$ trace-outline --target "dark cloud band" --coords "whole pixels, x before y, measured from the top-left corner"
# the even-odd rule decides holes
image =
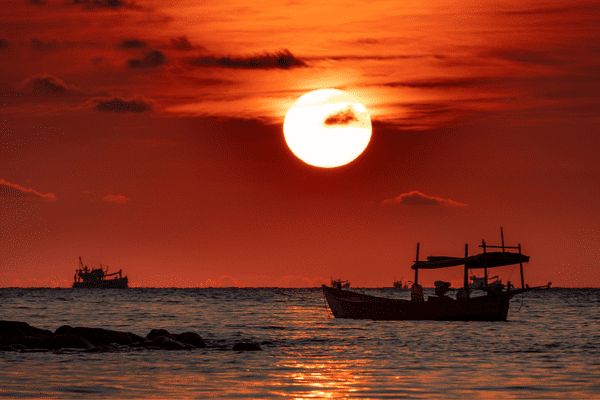
[[[207,55],[191,58],[190,63],[195,66],[228,68],[237,69],[289,69],[308,66],[305,61],[296,57],[289,50],[286,49],[271,53],[267,52],[259,54],[247,56],[220,56]]]

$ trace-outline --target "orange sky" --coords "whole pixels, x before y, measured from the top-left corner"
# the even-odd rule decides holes
[[[553,283],[560,286],[600,286],[600,227],[599,98],[600,88],[599,5],[586,1],[509,1],[498,4],[475,2],[365,2],[277,1],[259,6],[240,1],[225,2],[96,0],[82,1],[16,1],[0,15],[0,212],[0,286],[69,286],[79,254],[90,264],[105,263],[128,273],[132,286],[313,286],[338,276],[350,280],[354,286],[387,286],[396,278],[410,279],[415,241],[421,241],[424,254],[460,255],[465,242],[496,241],[500,224],[504,226],[508,242],[520,241],[532,259],[525,272],[530,284]],[[352,164],[331,171],[310,167],[295,158],[284,144],[281,127],[287,108],[307,90],[330,87],[348,90],[368,107],[373,120],[373,138],[365,153]],[[461,270],[441,273],[458,284]],[[507,268],[503,278],[515,281],[518,272]],[[427,285],[441,276],[432,272],[422,277]]]

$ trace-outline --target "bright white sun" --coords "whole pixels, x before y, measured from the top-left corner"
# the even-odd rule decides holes
[[[328,168],[338,167],[349,163],[358,157],[365,149],[370,141],[372,130],[370,117],[365,106],[352,96],[344,91],[335,89],[318,89],[310,92],[300,97],[287,112],[284,123],[284,137],[289,148],[296,156],[306,163],[317,167]]]

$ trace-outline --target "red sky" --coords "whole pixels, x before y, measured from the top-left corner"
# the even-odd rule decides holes
[[[508,243],[520,242],[531,259],[525,274],[531,284],[551,282],[559,286],[600,286],[600,131],[600,43],[599,5],[585,1],[509,1],[499,4],[475,2],[365,2],[276,1],[258,6],[243,1],[205,2],[191,1],[50,0],[13,2],[0,18],[0,286],[69,286],[79,254],[90,264],[104,263],[128,273],[132,286],[314,286],[339,276],[358,286],[390,286],[394,278],[410,279],[415,243],[420,240],[424,254],[460,255],[465,242],[496,241],[500,224],[504,226]],[[347,90],[366,105],[373,119],[373,139],[364,154],[348,166],[330,170],[312,168],[295,158],[283,141],[282,125],[286,110],[301,94],[313,89],[333,87]],[[460,283],[461,270],[443,272],[441,277]],[[507,269],[502,277],[517,281],[517,269]],[[421,277],[427,285],[441,275],[431,272]]]

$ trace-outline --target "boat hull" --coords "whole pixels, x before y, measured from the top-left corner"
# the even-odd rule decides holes
[[[512,293],[504,293],[493,294],[461,300],[457,300],[444,296],[430,296],[426,302],[414,302],[409,300],[384,298],[323,286],[324,296],[335,318],[383,320],[428,320],[451,321],[506,321]]]
[[[128,277],[112,279],[98,281],[94,282],[74,282],[72,288],[93,288],[110,289],[114,288],[123,289],[128,288]]]

